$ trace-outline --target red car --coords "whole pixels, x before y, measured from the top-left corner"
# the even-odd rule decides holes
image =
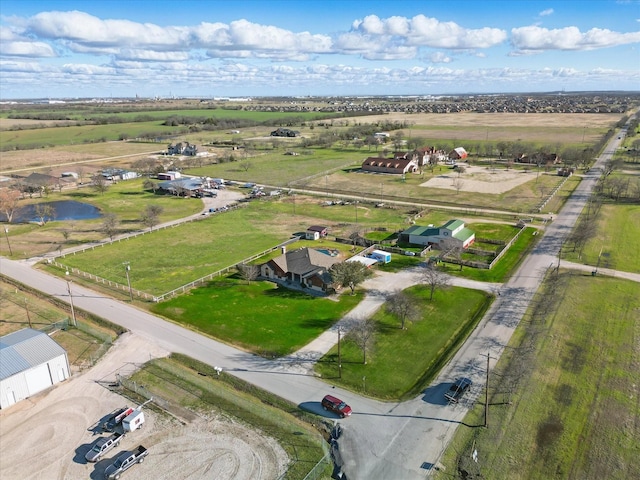
[[[343,401],[337,398],[330,395],[326,395],[323,399],[321,403],[324,410],[331,411],[336,414],[343,418],[352,414],[352,408]]]

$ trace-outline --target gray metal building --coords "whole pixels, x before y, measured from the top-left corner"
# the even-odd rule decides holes
[[[45,333],[28,328],[0,337],[0,408],[6,408],[45,389],[70,377],[70,370],[66,351]]]

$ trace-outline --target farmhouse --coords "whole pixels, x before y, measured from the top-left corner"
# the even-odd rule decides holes
[[[6,408],[24,399],[34,395],[57,383],[61,382],[70,377],[70,370],[66,351],[46,334],[36,330],[28,328],[0,337],[0,408]]]
[[[269,261],[264,264],[260,265],[260,275],[264,278],[278,282],[282,281],[288,284],[293,284],[316,291],[325,292],[332,287],[332,281],[329,271],[330,267],[341,261],[337,257],[326,254],[318,250],[307,248],[301,248],[283,254]]]
[[[362,171],[371,172],[393,174],[399,174],[414,173],[418,171],[418,166],[417,161],[413,159],[399,158],[389,159],[374,157],[369,157],[361,164]]]
[[[459,248],[468,248],[475,240],[475,234],[470,229],[466,228],[464,222],[460,220],[451,220],[440,227],[435,227],[432,225],[426,227],[415,225],[404,231],[399,235],[399,240],[413,244],[428,246],[430,245],[440,249]]]

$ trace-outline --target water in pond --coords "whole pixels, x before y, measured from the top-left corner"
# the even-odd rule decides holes
[[[99,218],[102,215],[99,209],[90,204],[74,201],[55,201],[39,204],[42,205],[48,205],[52,207],[54,213],[52,218],[49,217],[47,221],[58,220],[83,220]],[[28,205],[18,209],[13,218],[13,223],[38,222],[41,220],[36,214],[36,205]]]

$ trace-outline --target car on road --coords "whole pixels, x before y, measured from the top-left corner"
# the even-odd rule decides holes
[[[456,380],[450,387],[448,391],[444,395],[446,399],[450,402],[457,403],[464,394],[469,390],[472,385],[472,381],[468,378],[464,377]]]
[[[342,418],[352,415],[352,408],[343,401],[335,397],[330,395],[326,395],[321,402],[322,406],[325,411],[330,411],[338,415]]]

